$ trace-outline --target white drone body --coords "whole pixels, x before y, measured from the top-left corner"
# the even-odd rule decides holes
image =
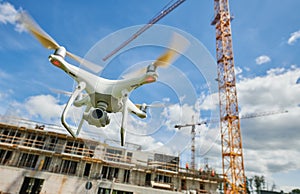
[[[125,129],[127,113],[129,112],[134,114],[141,118],[146,118],[147,115],[145,111],[145,107],[141,108],[140,106],[135,105],[128,98],[131,91],[144,84],[155,82],[157,79],[156,67],[153,65],[149,65],[146,73],[138,77],[119,80],[111,80],[105,79],[68,63],[64,60],[65,52],[65,48],[61,47],[55,52],[56,53],[49,56],[49,61],[54,65],[62,69],[75,80],[78,84],[63,112],[61,119],[64,126],[73,137],[77,137],[79,134],[84,120],[90,124],[99,127],[103,127],[109,124],[110,120],[107,113],[123,112],[121,131],[121,145],[124,145],[123,137],[125,134]],[[73,130],[66,121],[66,115],[69,110],[69,108],[72,104],[78,107],[83,106],[87,107],[84,113],[81,121],[75,134]],[[84,89],[87,93],[80,98],[78,98]]]
[[[96,65],[69,52],[65,48],[61,46],[45,32],[38,25],[27,13],[24,12],[20,14],[19,20],[40,42],[46,48],[55,50],[55,52],[49,56],[49,61],[57,67],[63,70],[75,80],[78,84],[74,91],[72,93],[64,109],[61,117],[61,121],[63,125],[72,136],[76,138],[79,134],[84,121],[91,125],[98,127],[104,127],[110,123],[108,113],[113,113],[122,112],[122,119],[120,133],[121,146],[124,146],[125,142],[125,131],[128,112],[136,115],[141,118],[146,118],[146,111],[147,105],[136,105],[131,101],[129,100],[129,96],[132,91],[142,85],[157,81],[158,75],[156,71],[157,67],[163,67],[169,65],[173,60],[179,56],[188,45],[187,40],[178,34],[175,34],[173,42],[169,49],[155,61],[137,75],[119,80],[109,80],[96,75],[76,66],[72,65],[65,60],[66,55],[79,62],[83,65],[92,70],[98,73],[101,69],[101,66]],[[85,106],[86,107],[76,131],[66,122],[67,113],[72,105],[79,107]]]

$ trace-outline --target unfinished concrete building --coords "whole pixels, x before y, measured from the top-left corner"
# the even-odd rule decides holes
[[[119,147],[113,147],[107,144],[79,138],[75,139],[65,134],[51,131],[54,126],[47,126],[29,121],[14,119],[5,120],[2,116],[0,124],[0,193],[51,193],[55,194],[64,193],[95,193],[102,194],[113,193],[117,194],[178,193],[216,193],[219,183],[222,181],[217,174],[208,169],[204,171],[189,170],[185,168],[180,168],[180,162],[179,157],[156,153],[140,151],[139,149],[131,150]]]

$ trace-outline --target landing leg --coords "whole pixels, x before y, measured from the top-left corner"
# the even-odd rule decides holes
[[[74,102],[77,96],[85,89],[86,85],[86,83],[84,82],[80,82],[77,86],[76,88],[70,97],[69,100],[62,113],[61,120],[62,124],[67,130],[70,134],[71,135],[75,138],[77,137],[78,133],[75,134],[72,129],[66,121],[66,116],[69,109]]]

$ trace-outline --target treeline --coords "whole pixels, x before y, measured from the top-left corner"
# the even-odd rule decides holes
[[[266,189],[266,181],[264,176],[258,176],[256,175],[250,178],[247,177],[247,190],[248,194],[257,193],[257,194],[266,193],[276,193],[293,194],[300,194],[300,189],[294,189],[290,192],[289,193],[285,193],[284,191],[279,192],[275,192],[276,188],[276,187],[275,183],[272,184],[271,189],[272,190],[267,191],[269,188]]]

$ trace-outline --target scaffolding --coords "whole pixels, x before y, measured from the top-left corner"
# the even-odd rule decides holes
[[[179,157],[155,153],[145,154],[138,150],[127,150],[123,148],[113,147],[103,143],[78,138],[74,138],[65,134],[48,131],[49,125],[40,126],[42,124],[20,119],[10,119],[9,123],[1,122],[6,119],[1,118],[0,123],[0,166],[8,166],[27,169],[36,172],[46,172],[78,177],[85,177],[91,180],[106,180],[124,184],[148,186],[153,188],[168,189],[173,190],[176,188],[185,189],[181,186],[181,182],[190,185],[185,188],[192,188],[199,189],[202,184],[210,184],[217,188],[218,183],[222,180],[219,175],[213,174],[209,171],[198,171],[194,169],[190,169],[180,168],[180,164]],[[145,156],[144,159],[140,160],[141,156]],[[33,128],[26,128],[29,126]]]

